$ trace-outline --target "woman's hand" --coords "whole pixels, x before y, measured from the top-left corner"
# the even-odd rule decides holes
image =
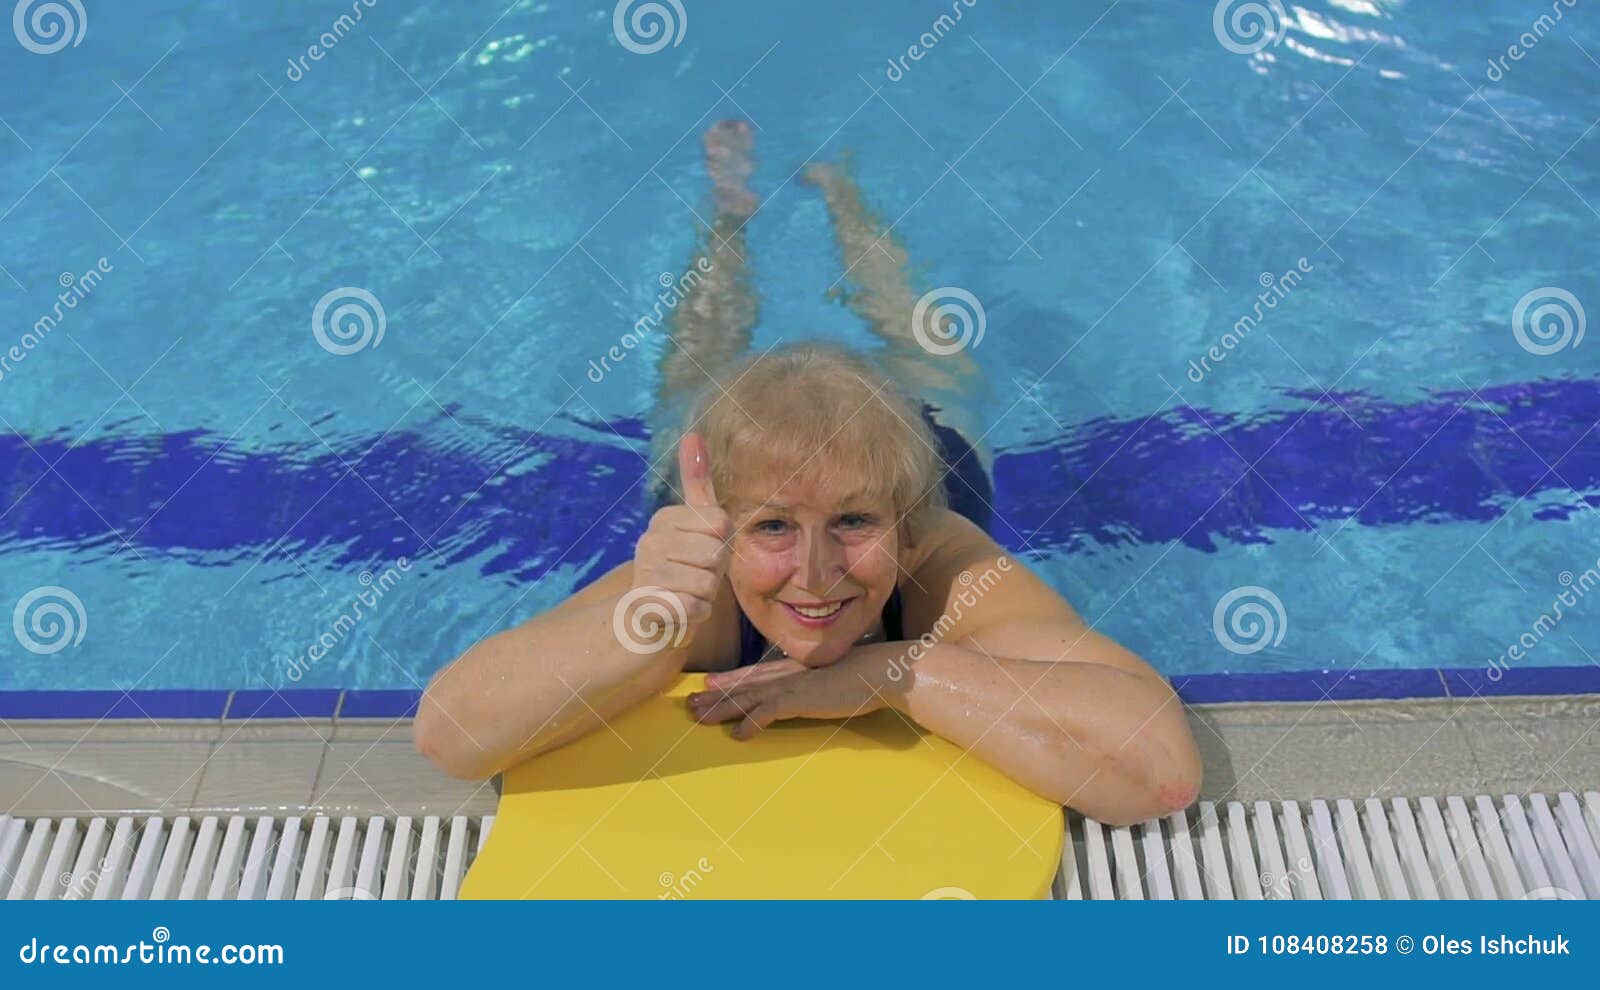
[[[710,617],[730,556],[731,517],[720,507],[714,489],[705,441],[699,434],[686,434],[679,447],[679,461],[685,504],[665,506],[653,514],[646,532],[638,540],[633,564],[632,589],[657,605],[662,597],[671,596],[678,604],[668,626],[683,625],[683,629],[669,628],[664,632],[679,644],[690,640],[695,629]]]
[[[702,724],[739,720],[732,733],[735,739],[746,740],[776,721],[794,718],[839,719],[865,715],[890,706],[888,664],[880,650],[858,648],[828,667],[809,668],[790,658],[763,662],[748,667],[709,675],[706,680],[707,689],[688,696],[689,709]]]

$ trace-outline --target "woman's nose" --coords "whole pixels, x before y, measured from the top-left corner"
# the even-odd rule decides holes
[[[842,554],[836,542],[826,529],[816,529],[807,534],[800,542],[798,551],[801,556],[796,569],[805,588],[821,597],[828,595],[844,572]]]

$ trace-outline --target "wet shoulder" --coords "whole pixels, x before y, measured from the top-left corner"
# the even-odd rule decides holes
[[[912,550],[906,563],[907,578],[900,583],[904,606],[904,637],[913,639],[931,630],[946,607],[951,589],[962,571],[975,564],[993,559],[1004,551],[987,533],[960,514],[946,509],[918,546]]]

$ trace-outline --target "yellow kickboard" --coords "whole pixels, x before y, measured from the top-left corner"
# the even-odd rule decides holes
[[[845,721],[792,720],[776,723],[748,742],[731,739],[731,724],[699,725],[692,720],[684,698],[704,686],[704,675],[688,674],[663,695],[651,699],[576,742],[540,756],[508,772],[489,840],[464,881],[460,896],[470,899],[800,899],[1037,898],[1047,897],[1064,841],[1062,810],[961,749],[890,710]]]

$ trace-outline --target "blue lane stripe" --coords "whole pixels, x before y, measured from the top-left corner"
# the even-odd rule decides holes
[[[421,695],[419,692],[404,690],[352,690],[344,693],[339,715],[339,719],[378,718],[396,719],[415,717]]]
[[[1468,699],[1483,696],[1600,694],[1600,665],[1514,668],[1493,679],[1488,668],[1450,669],[1435,668],[1327,670],[1260,673],[1213,673],[1172,676],[1170,680],[1182,701],[1188,704],[1235,702],[1299,702],[1444,698]],[[226,708],[228,719],[259,718],[353,719],[370,718],[394,719],[414,717],[421,692],[406,690],[295,690],[278,692],[154,690],[132,692],[128,699],[116,691],[0,691],[0,720],[68,719],[222,718]]]
[[[1506,671],[1490,671],[1487,667],[1443,671],[1451,697],[1504,696],[1584,693],[1600,693],[1600,666],[1516,668]]]
[[[482,555],[481,573],[538,581],[569,551],[585,582],[627,558],[645,523],[644,461],[616,433],[644,447],[642,423],[626,420],[608,424],[574,422],[591,440],[482,426],[470,447],[415,433],[338,437],[336,454],[316,443],[245,452],[204,431],[98,439],[73,447],[70,436],[0,435],[0,504],[19,503],[0,517],[0,552],[45,548],[116,553],[119,539],[107,525],[132,536],[141,553],[172,556],[210,566],[317,553],[332,566],[377,566],[402,555],[421,557],[420,533],[452,565]],[[1269,543],[1271,533],[1346,519],[1373,526],[1444,520],[1490,521],[1520,499],[1537,499],[1536,519],[1562,519],[1599,503],[1600,445],[1587,431],[1600,417],[1600,381],[1568,379],[1500,386],[1472,395],[1442,391],[1415,403],[1391,403],[1358,393],[1305,399],[1304,407],[1247,415],[1185,407],[1147,420],[1092,420],[1043,446],[1001,453],[995,463],[996,538],[1010,550],[1072,550],[1094,545],[1181,543],[1210,552],[1220,543]]]
[[[276,719],[332,719],[338,711],[340,691],[336,689],[299,689],[290,691],[244,690],[235,692],[224,717],[227,720]]]
[[[1299,702],[1437,698],[1447,696],[1445,680],[1438,669],[1400,669],[1380,670],[1358,669],[1260,673],[1246,672],[1171,677],[1174,688],[1185,703],[1194,704],[1249,701],[1254,702]]]
[[[0,691],[0,719],[16,720],[33,719],[221,719],[231,692],[219,690],[144,690],[127,693],[107,690],[77,691]]]

